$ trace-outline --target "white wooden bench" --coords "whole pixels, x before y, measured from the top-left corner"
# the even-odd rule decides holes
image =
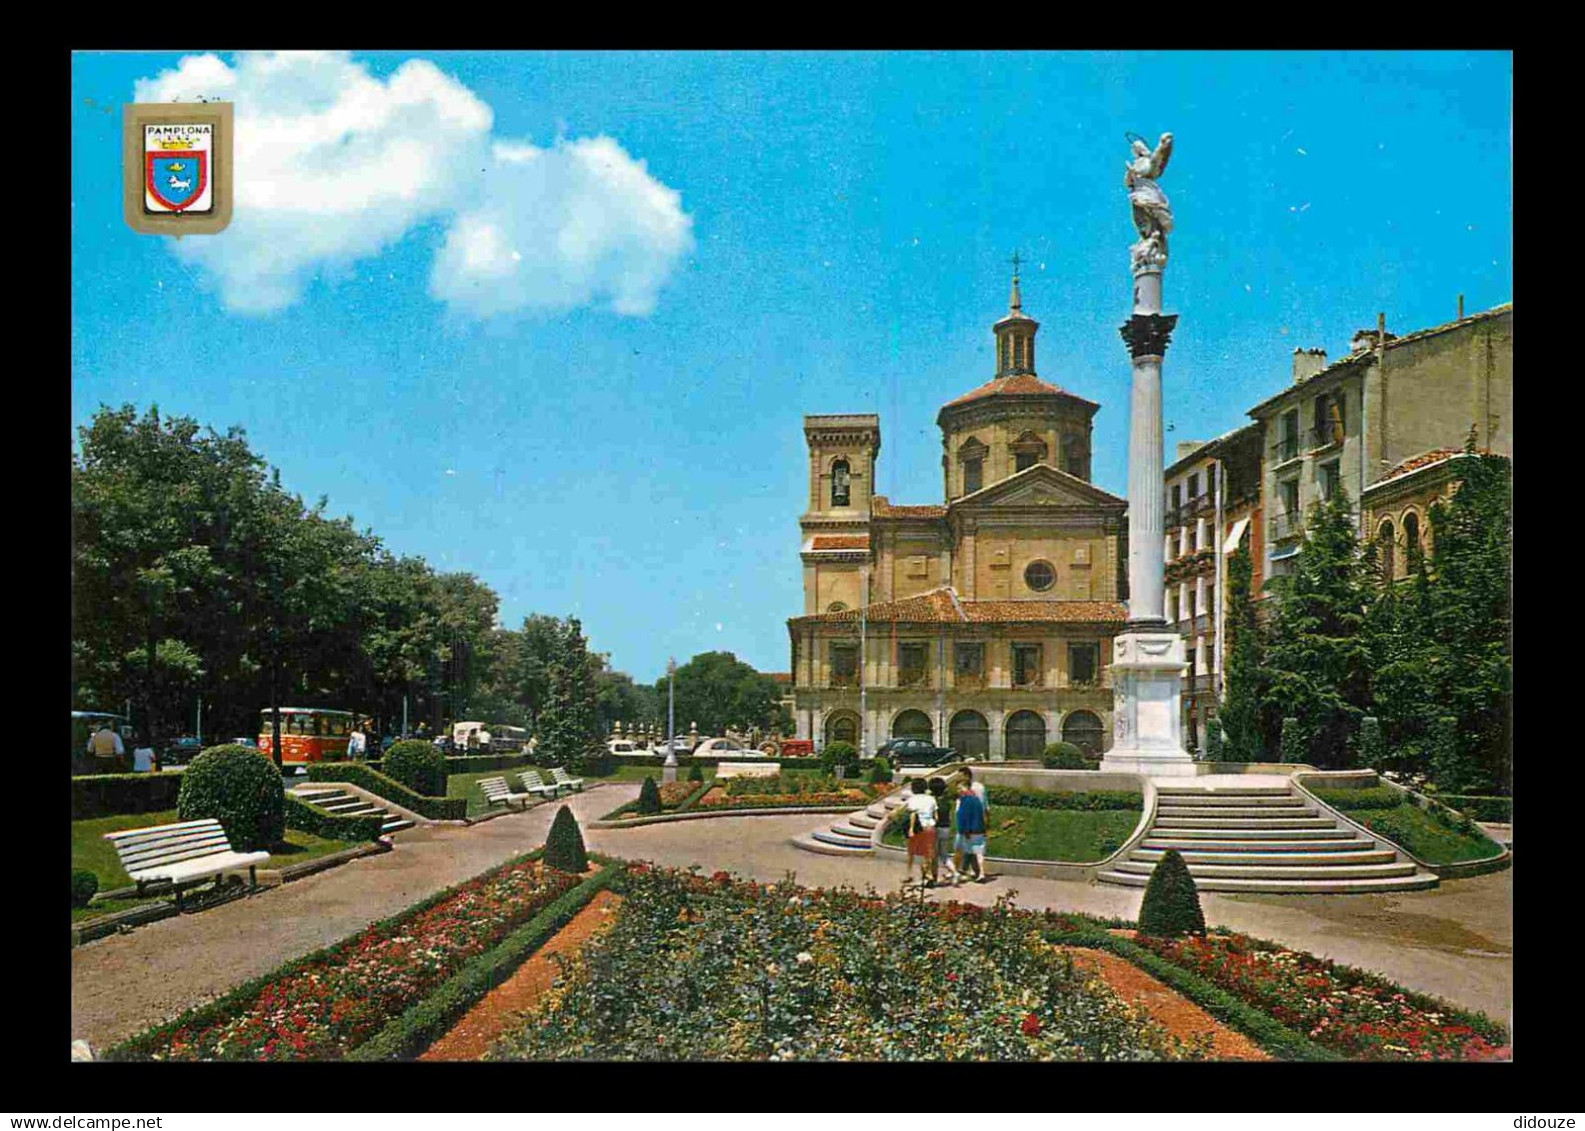
[[[582,790],[584,786],[584,779],[570,777],[564,767],[557,767],[550,770],[553,781],[557,786],[564,787],[570,790]]]
[[[178,908],[182,905],[183,888],[215,876],[217,889],[226,874],[247,869],[251,886],[256,886],[256,866],[268,861],[270,853],[261,851],[241,853],[232,850],[222,825],[216,818],[103,834],[116,848],[122,867],[136,884],[140,896],[148,884],[170,884],[176,892]]]
[[[480,789],[489,804],[504,804],[509,806],[515,801],[521,801],[525,809],[529,795],[525,793],[516,793],[511,790],[504,776],[482,779],[479,782]]]
[[[560,786],[555,783],[544,783],[537,770],[531,769],[521,772],[519,776],[525,789],[530,793],[537,793],[548,799],[553,799],[559,794]]]

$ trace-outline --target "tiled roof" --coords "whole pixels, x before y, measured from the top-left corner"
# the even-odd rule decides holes
[[[793,680],[792,672],[768,672],[764,674],[771,678],[779,684],[791,684]]]
[[[946,516],[947,508],[943,505],[892,505],[885,495],[876,495],[871,498],[871,517],[916,518],[940,518]]]
[[[831,535],[829,536],[816,536],[813,540],[811,548],[816,551],[825,550],[865,550],[869,548],[869,535]]]
[[[1378,479],[1377,482],[1383,482],[1403,476],[1427,466],[1447,459],[1460,453],[1457,449],[1439,448],[1417,454],[1399,462]]]
[[[871,623],[1123,623],[1127,616],[1125,607],[1119,602],[1101,601],[1007,600],[967,600],[959,598],[954,589],[948,586],[899,600],[872,604],[863,610],[864,619]],[[861,610],[849,609],[845,611],[793,618],[796,622],[840,623],[859,623]]]
[[[1033,375],[1024,374],[1005,378],[996,378],[977,388],[947,403],[944,407],[949,407],[995,395],[1074,395]]]

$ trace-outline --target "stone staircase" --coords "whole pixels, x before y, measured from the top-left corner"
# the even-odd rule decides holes
[[[339,786],[327,785],[323,786],[301,786],[292,790],[292,795],[329,813],[340,816],[378,816],[382,818],[381,835],[386,835],[415,826],[415,822],[379,806]]]
[[[1420,890],[1437,886],[1438,876],[1421,868],[1390,845],[1378,842],[1328,813],[1288,785],[1220,786],[1163,784],[1157,787],[1157,808],[1152,825],[1128,858],[1097,874],[1098,882],[1142,888],[1168,849],[1177,849],[1201,891],[1337,894]]]
[[[829,855],[852,856],[873,856],[871,837],[875,829],[884,821],[891,810],[904,803],[904,793],[900,790],[825,827],[790,839],[792,844],[807,851]]]

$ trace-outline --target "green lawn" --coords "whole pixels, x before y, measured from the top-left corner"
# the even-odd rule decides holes
[[[72,870],[89,870],[98,877],[100,892],[129,886],[133,882],[121,867],[114,846],[102,837],[107,833],[179,822],[177,811],[170,811],[123,815],[72,822]],[[325,839],[308,832],[288,828],[283,843],[273,846],[270,859],[259,867],[277,869],[356,846],[353,842]],[[94,900],[87,908],[73,909],[73,921],[124,909],[167,896],[156,895],[142,899]]]
[[[1447,864],[1490,857],[1501,852],[1501,846],[1478,832],[1470,836],[1448,828],[1412,804],[1402,804],[1388,808],[1349,809],[1335,799],[1340,790],[1327,793],[1328,802],[1371,831],[1392,841],[1423,861],[1432,864]]]
[[[494,811],[500,811],[502,806],[487,803],[477,783],[484,778],[505,776],[510,787],[516,792],[522,792],[522,783],[518,776],[523,770],[535,767],[524,766],[508,770],[498,770],[449,775],[447,781],[447,796],[465,798],[468,804],[467,817],[472,819]],[[663,773],[663,766],[621,766],[612,774],[603,776],[571,775],[584,778],[586,783],[601,782],[636,782],[651,776],[659,781]],[[714,780],[714,767],[702,767],[706,780]],[[549,770],[540,767],[540,778],[548,784],[551,780]],[[687,768],[679,768],[678,780],[686,780]]]
[[[996,805],[991,810],[987,854],[994,857],[1081,863],[1099,862],[1112,854],[1133,832],[1140,818],[1139,811],[1115,810],[1092,811],[1040,809],[1018,806]],[[887,844],[902,847],[904,843],[899,824],[889,827],[884,839]]]

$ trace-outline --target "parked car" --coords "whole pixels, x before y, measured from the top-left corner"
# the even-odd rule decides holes
[[[229,744],[248,747],[254,749],[258,748],[256,740],[250,737],[237,737],[229,740]]]
[[[202,742],[197,736],[187,735],[172,740],[166,750],[162,760],[174,763],[186,763],[193,757],[202,752],[204,747]]]
[[[885,757],[892,766],[927,766],[943,764],[956,756],[953,748],[939,747],[927,740],[916,738],[894,738],[881,745],[875,752],[875,757]]]
[[[702,739],[692,751],[694,756],[736,757],[763,757],[759,751],[747,747],[733,739],[722,737]]]

